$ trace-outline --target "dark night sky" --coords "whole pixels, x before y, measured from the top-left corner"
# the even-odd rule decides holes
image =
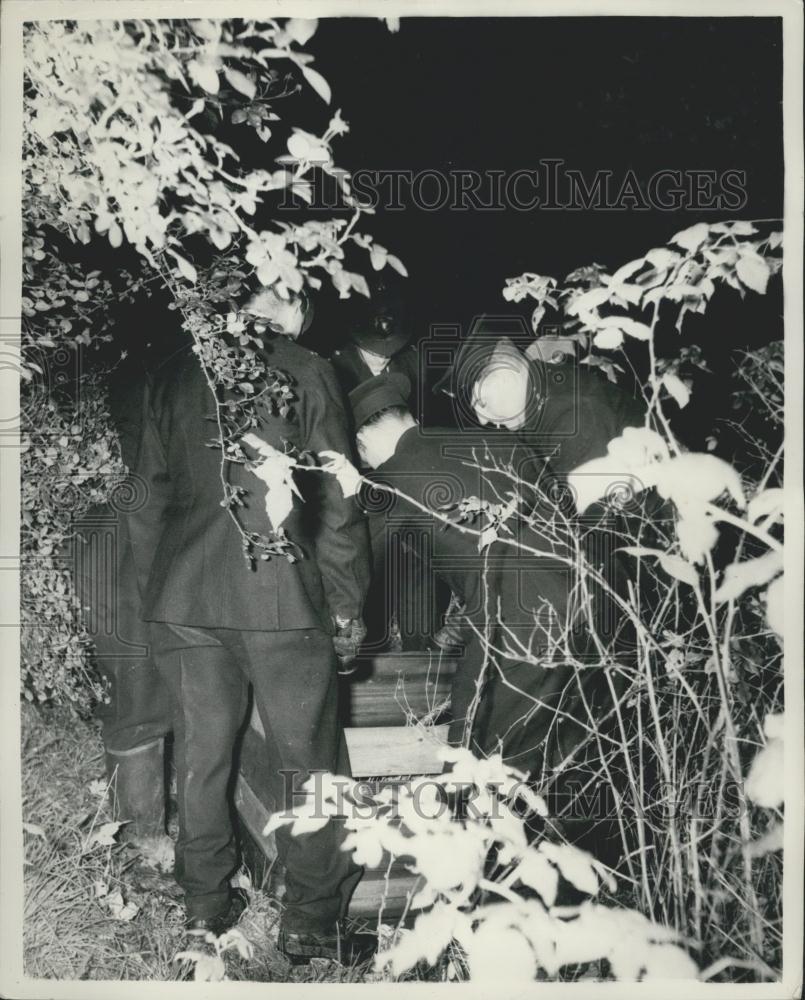
[[[335,144],[337,162],[350,169],[477,170],[535,168],[540,159],[559,158],[591,179],[597,169],[610,169],[619,180],[631,168],[642,182],[663,169],[746,170],[747,205],[739,212],[583,211],[535,209],[527,211],[380,211],[368,225],[374,235],[403,258],[410,271],[409,292],[422,335],[430,322],[467,322],[478,312],[507,309],[499,293],[506,277],[528,270],[563,277],[570,269],[595,260],[616,267],[695,221],[777,216],[782,214],[782,68],[781,21],[770,18],[403,18],[400,33],[389,33],[382,21],[348,18],[323,20],[309,46],[352,130]],[[325,125],[328,112],[320,102],[310,106]]]
[[[403,212],[380,209],[362,227],[403,259],[410,273],[406,288],[414,339],[427,337],[431,324],[458,324],[465,333],[475,315],[518,311],[530,317],[530,308],[506,303],[500,293],[506,278],[529,270],[561,278],[574,268],[595,261],[613,268],[666,241],[676,232],[698,221],[780,217],[783,201],[781,20],[770,18],[403,18],[399,33],[390,33],[381,19],[325,18],[306,48],[333,89],[330,108],[307,86],[276,106],[282,118],[321,135],[335,109],[341,108],[351,132],[333,143],[336,163],[350,170],[536,170],[540,160],[559,159],[591,181],[597,170],[611,170],[618,184],[630,168],[642,183],[661,169],[746,171],[747,204],[738,211],[581,210],[425,211],[409,203]],[[765,297],[728,291],[716,294],[705,317],[690,317],[686,326],[690,339],[701,344],[714,369],[704,392],[693,393],[703,412],[692,405],[685,412],[694,427],[708,428],[730,388],[723,374],[735,366],[726,349],[781,337],[782,295],[778,277]],[[317,315],[307,343],[326,354],[347,335],[351,307],[326,290],[317,295]],[[273,158],[285,151],[283,126],[266,146],[242,125],[224,127],[221,135],[242,153],[241,167],[275,168]],[[346,266],[367,272],[367,256],[357,250]]]

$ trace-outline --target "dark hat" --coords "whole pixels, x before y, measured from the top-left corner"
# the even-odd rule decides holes
[[[411,384],[408,378],[401,373],[393,372],[380,374],[363,382],[349,393],[349,400],[352,407],[355,429],[359,429],[372,417],[383,410],[396,406],[408,407],[411,390]]]
[[[408,328],[404,297],[398,283],[389,278],[383,277],[374,281],[370,286],[371,296],[368,300],[361,299],[357,306],[354,324],[350,332],[350,339],[361,348],[385,357],[391,357],[410,341],[410,332]]]

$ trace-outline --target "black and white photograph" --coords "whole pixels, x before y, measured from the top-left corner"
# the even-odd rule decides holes
[[[283,989],[515,995],[801,997],[803,958],[803,498],[802,493],[803,11],[801,2],[520,3],[243,0],[5,0],[2,4],[2,300],[0,304],[0,592],[3,681],[0,765],[0,996],[33,998],[236,994],[245,982]]]

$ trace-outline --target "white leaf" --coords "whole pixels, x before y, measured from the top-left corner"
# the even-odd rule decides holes
[[[617,286],[624,282],[639,270],[644,265],[646,258],[641,257],[622,266],[615,272],[609,282],[609,286]]]
[[[408,277],[408,273],[406,268],[400,259],[395,255],[391,254],[387,254],[387,264],[404,277]]]
[[[353,496],[357,493],[362,479],[361,475],[355,467],[340,453],[329,450],[320,452],[320,457],[327,459],[327,463],[320,466],[324,472],[335,475],[345,497]]]
[[[701,505],[696,503],[681,503],[677,502],[679,516],[676,526],[677,537],[682,555],[692,563],[701,563],[717,543],[719,536],[719,531],[713,519]]]
[[[520,881],[536,890],[547,907],[552,907],[555,901],[558,887],[558,870],[547,859],[543,854],[531,849],[523,858],[517,868],[517,877]]]
[[[671,238],[671,242],[691,252],[695,252],[706,240],[710,229],[706,223],[698,223],[676,234]]]
[[[23,822],[22,827],[23,831],[32,835],[42,838],[43,840],[47,839],[44,829],[37,824],[27,822]]]
[[[605,317],[602,325],[606,327],[613,327],[634,338],[643,341],[649,340],[651,336],[651,328],[644,323],[636,321],[628,317],[620,316],[614,316],[610,317]]]
[[[210,237],[215,246],[220,250],[225,250],[231,242],[231,235],[224,230],[215,228],[211,230]]]
[[[722,233],[730,233],[734,235],[753,235],[758,231],[750,222],[744,221],[736,221],[734,222],[716,223],[711,227],[713,232]]]
[[[603,350],[617,349],[623,345],[623,335],[621,331],[614,327],[601,330],[594,335],[594,345]]]
[[[387,262],[387,253],[384,248],[375,244],[370,251],[370,261],[372,266],[375,271],[381,270]]]
[[[123,237],[123,232],[119,224],[113,221],[109,229],[108,236],[110,244],[114,248],[118,248],[122,245]]]
[[[754,758],[745,782],[745,790],[747,797],[757,804],[765,808],[777,808],[783,805],[785,795],[784,768],[785,762],[784,743],[782,739],[775,738],[769,740]]]
[[[356,291],[370,299],[371,295],[366,279],[361,274],[348,272],[351,285]]]
[[[91,794],[97,797],[104,797],[107,793],[109,786],[106,780],[102,779],[96,779],[88,784],[88,789]]]
[[[284,24],[284,30],[295,42],[301,46],[305,44],[313,35],[317,31],[318,19],[314,18],[291,18]]]
[[[578,889],[592,896],[597,895],[599,888],[599,883],[593,857],[587,852],[568,844],[555,844],[547,842],[542,842],[538,849],[541,854],[552,862],[559,870],[564,878]]]
[[[288,152],[296,159],[309,161],[313,163],[329,162],[331,155],[326,145],[316,137],[298,130],[290,136],[287,143]]]
[[[736,264],[736,272],[742,283],[752,290],[760,294],[765,294],[770,274],[769,266],[762,256],[752,252],[747,254],[742,254]]]
[[[330,86],[326,79],[317,71],[308,66],[302,67],[302,74],[310,85],[325,102],[329,104],[332,96]]]
[[[139,911],[139,907],[135,904],[131,902],[125,903],[120,890],[116,890],[104,897],[104,901],[108,908],[112,916],[116,919],[126,922],[131,921]]]
[[[427,882],[422,888],[415,893],[411,900],[410,905],[410,910],[424,909],[428,908],[436,902],[437,896]]]
[[[204,110],[206,102],[204,98],[198,98],[193,103],[186,116],[188,120],[196,116]]]
[[[192,283],[197,282],[197,273],[195,267],[183,257],[174,251],[169,251],[176,261],[178,267],[181,274],[184,278]]]
[[[211,62],[201,59],[193,60],[189,65],[189,72],[192,79],[201,87],[210,94],[218,94],[220,85],[218,71]]]
[[[785,713],[768,713],[765,718],[764,723],[764,733],[769,740],[776,739],[784,739],[785,733]]]
[[[240,929],[235,927],[230,929],[218,938],[218,949],[222,952],[232,949],[236,950],[241,958],[249,961],[253,958],[254,952],[254,947],[249,940]]]
[[[279,451],[253,433],[243,435],[243,442],[256,449],[263,457],[263,461],[251,470],[253,474],[263,481],[266,485],[265,509],[273,529],[277,530],[283,523],[293,508],[293,494],[300,495],[293,481],[293,470],[296,464],[293,458]]]
[[[402,931],[396,945],[387,951],[379,953],[375,960],[376,968],[380,969],[390,962],[394,975],[399,975],[406,971],[424,958],[432,967],[453,939],[457,922],[464,917],[454,908],[442,903],[437,903],[431,911],[418,915],[413,928]]]
[[[262,832],[265,838],[282,826],[294,822],[294,816],[286,812],[274,812],[271,815]]]
[[[110,822],[104,824],[94,831],[88,842],[88,846],[110,846],[116,843],[116,836],[120,828],[123,824],[120,822]]]
[[[478,550],[482,551],[498,539],[498,535],[495,526],[489,526],[480,533],[478,540]]]
[[[740,476],[728,463],[710,454],[692,452],[676,456],[658,465],[656,472],[656,484],[661,494],[679,504],[711,501],[726,491],[741,509],[746,505]]]
[[[665,944],[657,945],[653,944],[648,947],[644,955],[644,980],[697,979],[699,969],[687,953],[681,948],[675,945]]]
[[[228,67],[224,67],[224,73],[225,77],[232,87],[251,100],[256,96],[256,86],[255,82],[243,73],[235,69]]]
[[[667,270],[680,260],[680,255],[666,248],[656,248],[649,251],[646,255],[646,261],[658,270]]]
[[[384,849],[380,839],[380,828],[362,829],[350,832],[343,841],[343,850],[352,851],[354,860],[356,864],[365,866],[370,869],[377,868],[381,863],[384,853]]]
[[[756,495],[749,503],[747,509],[747,517],[750,523],[756,523],[759,519],[767,517],[774,517],[783,511],[784,503],[784,490],[780,488],[769,488]]]
[[[764,835],[751,843],[749,850],[750,856],[755,857],[762,857],[769,853],[775,852],[784,848],[784,825],[780,822],[775,822]]]
[[[658,557],[660,564],[669,575],[694,587],[698,582],[698,575],[694,567],[682,557],[675,555],[664,553]]]
[[[737,598],[749,588],[766,584],[783,568],[783,553],[771,551],[761,556],[738,563],[733,563],[726,567],[721,583],[714,595],[714,601],[718,603]]]
[[[474,983],[502,984],[533,983],[538,968],[533,949],[524,935],[514,927],[498,926],[485,922],[478,927],[465,947],[469,969],[470,980]]]
[[[608,287],[591,289],[574,298],[572,302],[567,308],[568,313],[572,315],[580,315],[584,313],[589,313],[602,304],[608,301],[610,295]]]
[[[688,403],[690,399],[690,391],[678,376],[672,373],[668,373],[662,377],[662,384],[677,403],[680,408],[684,408]]]

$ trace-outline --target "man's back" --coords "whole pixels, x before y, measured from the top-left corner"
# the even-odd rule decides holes
[[[296,501],[283,527],[294,545],[294,563],[279,555],[251,566],[243,554],[242,539],[229,513],[220,506],[224,496],[220,449],[209,446],[216,437],[215,403],[198,361],[189,349],[158,373],[151,386],[148,441],[161,463],[161,471],[152,477],[153,489],[166,489],[170,497],[163,532],[146,593],[145,619],[197,626],[270,631],[313,628],[331,629],[330,614],[358,618],[367,583],[368,559],[365,531],[353,499],[345,499],[333,477],[317,472],[301,474],[298,480],[307,503]],[[346,415],[332,370],[324,361],[285,337],[275,337],[266,343],[265,361],[289,377],[294,397],[291,414],[285,419],[259,403],[259,424],[253,431],[277,449],[350,451]],[[271,527],[264,509],[264,485],[239,463],[226,462],[222,472],[227,484],[246,490],[245,506],[236,508],[243,531],[270,534]]]
[[[645,407],[633,395],[590,367],[570,362],[549,365],[535,359],[529,363],[532,391],[542,397],[543,402],[530,413],[526,427],[520,432],[523,441],[549,459],[556,473],[563,476],[584,462],[605,455],[609,441],[621,435],[625,426],[643,426]]]

